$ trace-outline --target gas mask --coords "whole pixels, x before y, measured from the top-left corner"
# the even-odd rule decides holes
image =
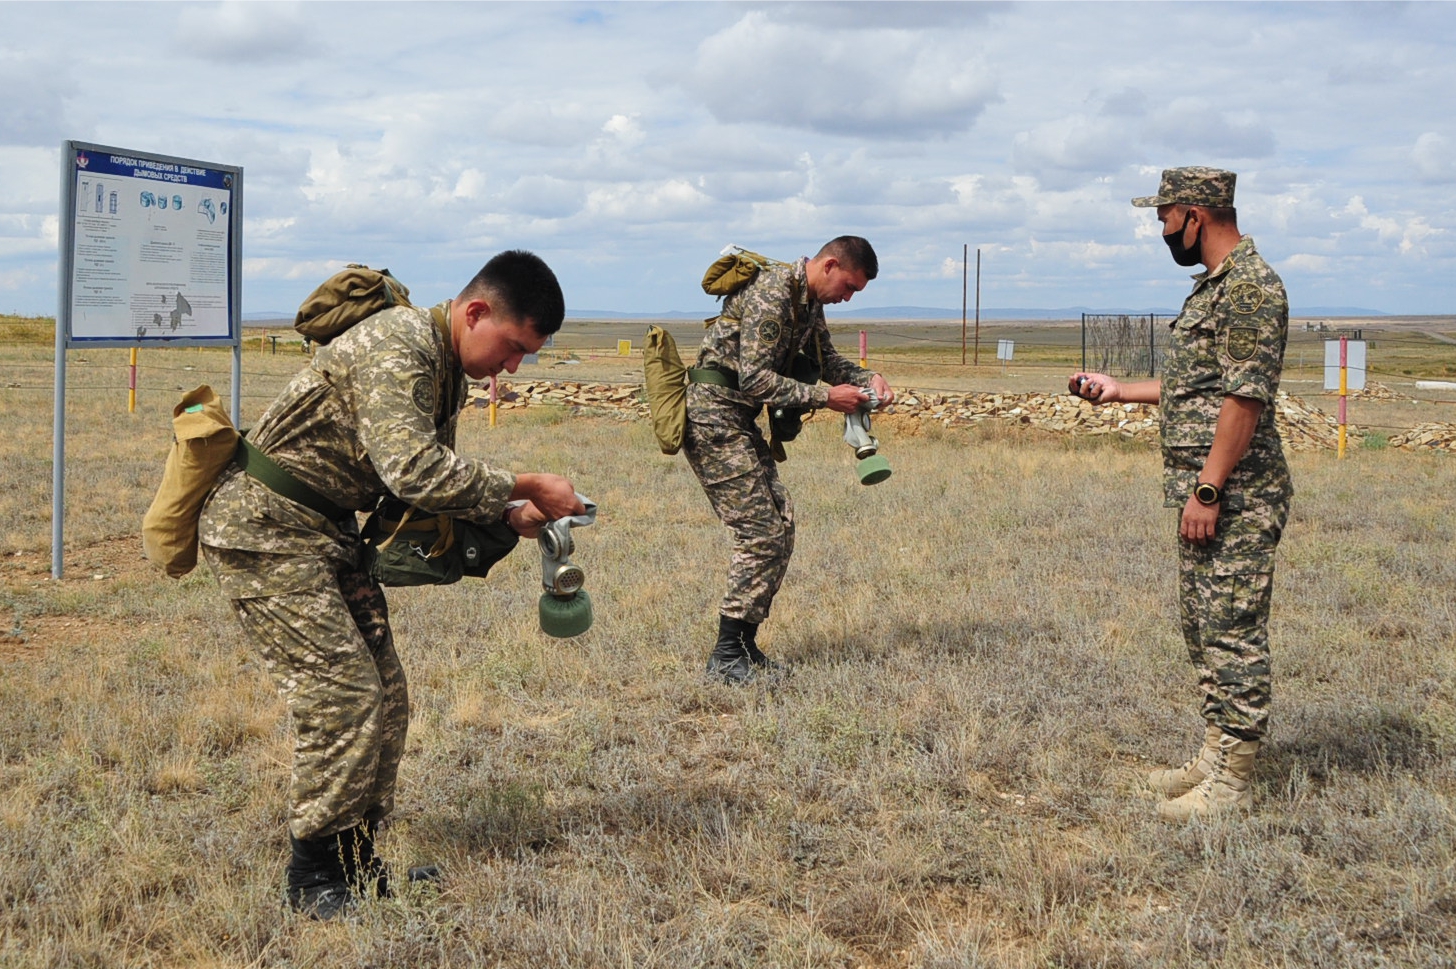
[[[542,561],[542,580],[543,592],[539,601],[539,618],[542,631],[553,637],[564,638],[582,634],[591,627],[593,618],[590,598],[583,589],[585,574],[581,567],[571,561],[574,544],[570,529],[595,523],[597,507],[594,502],[578,494],[585,508],[584,513],[551,521],[541,527],[537,539]]]
[[[870,435],[871,424],[870,413],[879,406],[879,399],[872,389],[864,389],[869,398],[862,403],[856,411],[845,415],[844,441],[854,449],[858,461],[856,470],[862,485],[876,484],[890,477],[891,471],[887,459],[878,454],[878,440]]]

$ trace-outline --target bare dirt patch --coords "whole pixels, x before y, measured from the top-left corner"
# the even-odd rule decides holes
[[[139,536],[115,538],[65,551],[61,580],[52,579],[50,551],[19,551],[0,558],[0,661],[40,652],[55,645],[82,641],[103,642],[136,636],[139,629],[147,626],[134,620],[112,620],[53,611],[50,604],[58,594],[86,582],[97,595],[104,595],[119,583],[156,570],[141,553]]]

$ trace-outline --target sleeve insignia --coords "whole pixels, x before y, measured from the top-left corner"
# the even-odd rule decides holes
[[[1227,352],[1229,357],[1235,361],[1242,362],[1250,360],[1258,350],[1258,329],[1253,327],[1231,327],[1227,334]]]
[[[423,413],[433,417],[435,412],[435,387],[433,381],[428,376],[419,376],[413,384],[411,394],[412,400],[416,407]]]
[[[1228,292],[1228,299],[1235,312],[1241,315],[1249,315],[1255,313],[1264,303],[1266,295],[1263,289],[1251,282],[1243,281],[1234,285]]]
[[[758,326],[757,331],[758,340],[762,345],[770,347],[776,345],[782,335],[782,326],[780,321],[770,319],[762,321]]]

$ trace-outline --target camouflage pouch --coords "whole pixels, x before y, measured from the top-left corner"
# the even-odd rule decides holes
[[[813,410],[809,408],[777,407],[769,411],[770,445],[776,459],[781,462],[787,459],[781,444],[794,440],[800,432],[804,418]],[[801,351],[794,358],[789,376],[803,383],[817,384],[822,376],[822,368],[815,357]]]
[[[444,515],[429,515],[395,498],[385,498],[367,519],[362,531],[364,546],[362,567],[374,580],[385,586],[449,585],[467,576],[483,578],[494,564],[504,558],[518,543],[518,535],[504,522],[486,526]]]
[[[308,339],[325,346],[335,337],[373,314],[397,305],[411,306],[407,288],[390,274],[387,269],[377,271],[359,264],[349,264],[345,269],[333,275],[313,291],[300,307],[295,319],[294,329]]]

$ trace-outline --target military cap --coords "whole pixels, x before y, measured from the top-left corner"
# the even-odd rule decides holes
[[[1132,205],[1139,207],[1153,207],[1172,204],[1195,205],[1210,207],[1233,207],[1236,173],[1207,167],[1194,166],[1163,170],[1158,195],[1132,199]]]

